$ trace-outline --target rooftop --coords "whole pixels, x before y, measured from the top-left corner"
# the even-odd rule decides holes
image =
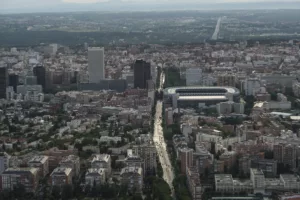
[[[10,168],[6,169],[3,173],[4,174],[15,174],[22,173],[26,173],[31,172],[29,173],[33,174],[37,173],[39,169],[37,168]]]
[[[264,176],[264,174],[262,170],[254,168],[251,168],[251,173],[253,173],[255,175],[260,175]]]
[[[89,168],[86,173],[86,175],[90,175],[95,174],[103,175],[105,173],[105,169],[103,168]]]
[[[180,96],[179,95],[178,100],[227,100],[227,97],[225,96],[201,96],[197,95],[199,96]]]
[[[49,157],[47,156],[35,156],[28,162],[31,163],[45,163],[47,161]]]
[[[225,183],[231,184],[233,183],[233,179],[231,174],[215,174],[215,182],[218,183],[220,182]]]
[[[55,168],[51,174],[51,176],[56,175],[60,175],[58,176],[64,175],[68,176],[72,171],[72,169],[70,168],[62,167],[58,167],[56,168]]]
[[[122,175],[126,173],[137,173],[141,175],[142,175],[142,168],[140,167],[125,167],[124,169],[123,167],[120,174]]]
[[[108,161],[110,157],[110,155],[108,154],[98,154],[94,155],[94,156],[92,160],[92,162],[101,161],[103,161],[108,162]]]
[[[177,90],[208,90],[212,90],[212,94],[213,93],[216,93],[213,90],[224,90],[224,94],[228,92],[229,93],[235,94],[239,92],[239,90],[235,88],[231,87],[215,87],[211,86],[213,87],[201,86],[188,86],[184,87],[173,87],[167,88],[163,91],[168,94],[173,94],[177,93]]]

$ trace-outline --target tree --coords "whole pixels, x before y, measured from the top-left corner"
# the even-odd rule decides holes
[[[274,155],[273,151],[265,151],[264,154],[264,158],[267,159],[273,159]]]
[[[72,198],[73,196],[73,190],[72,185],[66,184],[68,185],[64,185],[62,188],[62,192],[61,196],[62,200],[67,200]]]
[[[61,191],[60,187],[58,186],[53,186],[52,189],[52,193],[51,193],[54,198],[56,199],[60,199]]]
[[[102,186],[101,193],[103,198],[111,198],[115,197],[117,192],[116,191],[115,185],[111,185],[111,186],[107,184],[105,184]]]
[[[164,130],[164,138],[167,140],[172,140],[173,134],[172,130],[168,128],[165,132]]]
[[[18,185],[14,186],[13,191],[14,196],[18,198],[21,198],[25,196],[26,192],[25,186],[21,184],[16,184]]]
[[[2,190],[0,193],[0,200],[4,200],[11,199],[11,195],[12,195],[11,191],[7,190]]]
[[[227,149],[228,151],[232,151],[232,146],[230,144]]]

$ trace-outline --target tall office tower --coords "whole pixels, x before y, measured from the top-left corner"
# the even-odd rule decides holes
[[[88,64],[89,78],[89,82],[92,83],[98,83],[102,80],[105,79],[105,75],[104,56],[104,48],[96,47],[91,47],[89,48],[88,49]]]
[[[43,90],[45,90],[46,80],[46,71],[44,66],[40,65],[37,66],[33,68],[33,73],[35,77],[36,75],[37,79],[37,83],[38,85],[42,85]]]
[[[17,87],[19,83],[19,76],[15,74],[10,74],[9,77],[9,86],[12,86],[14,90],[15,93],[17,91]]]
[[[150,63],[148,63],[142,60],[136,60],[136,61],[134,65],[134,88],[146,89],[147,87],[147,80],[150,80],[151,78],[151,76]]]
[[[0,99],[3,98],[5,99],[6,97],[6,89],[8,85],[8,71],[6,67],[0,67]]]

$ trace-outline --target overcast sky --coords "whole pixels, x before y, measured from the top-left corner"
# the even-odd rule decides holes
[[[288,2],[286,1],[300,2],[300,0],[0,0],[0,11],[3,10],[12,10],[33,9],[44,8],[44,9],[48,7],[49,8],[61,6],[61,7],[74,5],[75,4],[85,4],[85,6],[89,6],[89,4],[91,4],[91,8],[93,3],[110,2],[121,3],[121,2],[125,3],[127,2],[140,4],[141,3],[155,4],[160,3],[166,3],[170,2],[170,8],[172,5],[172,3],[183,3],[187,4],[192,3],[203,3],[208,4],[217,3],[238,2],[238,3],[245,2],[251,3],[252,2]]]

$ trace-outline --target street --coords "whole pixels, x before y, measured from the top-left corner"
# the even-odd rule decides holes
[[[167,150],[165,141],[163,135],[163,129],[161,124],[162,122],[162,118],[161,120],[162,114],[162,101],[158,100],[160,101],[157,101],[155,118],[154,125],[154,134],[153,138],[159,157],[160,162],[162,166],[163,172],[163,176],[164,180],[168,183],[171,189],[172,195],[173,197],[174,193],[174,189],[172,183],[172,182],[174,178],[173,168],[171,164]],[[160,86],[158,90],[160,91],[162,88],[164,80],[164,75],[163,72],[160,78]]]
[[[220,17],[217,22],[215,30],[212,36],[212,40],[217,40],[218,38],[220,27],[221,22],[222,18],[223,17]]]

